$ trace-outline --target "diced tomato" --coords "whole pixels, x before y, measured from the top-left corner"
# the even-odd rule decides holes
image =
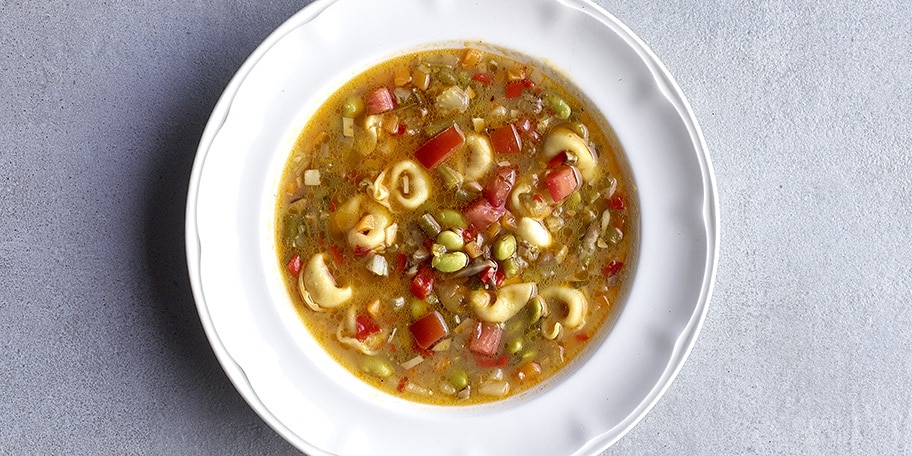
[[[489,356],[493,356],[499,351],[503,330],[501,326],[484,322],[478,322],[470,339],[469,348],[473,353]]]
[[[329,245],[329,252],[332,258],[337,264],[342,265],[346,262],[345,261],[338,248],[334,245]]]
[[[424,299],[432,292],[434,281],[434,275],[432,270],[424,264],[418,271],[413,280],[410,288],[410,292],[419,299]]]
[[[463,134],[456,123],[450,127],[440,132],[426,142],[415,151],[414,155],[417,160],[428,169],[432,169],[442,162],[459,146],[463,144],[465,139]]]
[[[443,316],[440,312],[434,311],[420,318],[410,325],[409,329],[412,334],[417,345],[423,349],[428,349],[448,334],[448,329]]]
[[[567,153],[562,151],[549,160],[548,164],[548,168],[553,169],[563,165],[567,158]]]
[[[367,339],[370,335],[380,332],[380,326],[368,315],[364,315],[358,314],[355,319],[356,329],[355,337],[358,341],[362,342]]]
[[[503,206],[515,183],[517,171],[511,167],[500,167],[495,170],[493,178],[485,189],[484,195],[493,206]]]
[[[335,212],[338,206],[338,201],[336,197],[334,197],[330,199],[328,207],[330,212]]]
[[[523,87],[527,89],[533,89],[535,86],[535,82],[528,78],[524,78],[522,81]]]
[[[462,230],[461,233],[464,243],[472,242],[472,241],[476,240],[477,236],[477,232],[470,227],[469,228]]]
[[[359,245],[358,245],[354,247],[353,252],[355,256],[362,257],[368,255],[372,250],[368,248],[363,247]]]
[[[623,267],[624,263],[616,260],[612,260],[603,268],[602,273],[607,277],[611,277],[617,275]]]
[[[518,153],[521,151],[521,139],[515,125],[511,124],[504,125],[505,126],[492,130],[489,135],[493,150],[497,153],[505,154]]]
[[[385,87],[381,87],[366,94],[365,105],[367,114],[372,115],[390,111],[396,106],[391,92]]]
[[[501,216],[505,213],[505,208],[501,206],[494,206],[486,197],[481,197],[469,205],[463,212],[465,217],[472,227],[478,230],[486,230],[490,225],[499,220]]]
[[[405,269],[407,261],[407,255],[403,253],[397,253],[395,257],[395,271],[398,273],[402,273]]]
[[[490,74],[482,72],[476,74],[471,78],[474,80],[483,84],[488,85],[492,83],[492,78]]]
[[[537,193],[533,195],[533,200],[534,200],[539,203],[543,203],[544,202],[544,198],[539,194]]]
[[[493,267],[487,267],[479,274],[479,278],[482,283],[493,283],[495,275],[497,268]]]
[[[551,171],[546,177],[546,184],[550,195],[555,202],[561,201],[579,188],[581,184],[581,179],[579,173],[574,167],[566,165],[562,165]]]
[[[299,255],[295,254],[291,259],[286,265],[288,270],[292,275],[296,277],[299,275],[302,268],[302,261]]]
[[[611,208],[619,211],[625,209],[625,204],[623,198],[620,194],[617,194],[612,197],[608,199],[608,203]]]
[[[493,281],[493,285],[498,288],[502,286],[505,280],[505,274],[502,269],[498,268],[494,273]]]
[[[408,383],[408,377],[402,377],[398,383],[396,388],[398,392],[403,392],[405,388]]]
[[[507,83],[506,88],[506,98],[510,99],[515,98],[520,96],[524,87],[523,83],[520,79],[519,81],[512,81]]]
[[[399,136],[404,135],[407,131],[407,126],[403,123],[398,123],[393,133],[394,135]]]
[[[584,342],[588,341],[590,337],[588,334],[584,333],[579,333],[575,335],[575,339],[580,342]]]

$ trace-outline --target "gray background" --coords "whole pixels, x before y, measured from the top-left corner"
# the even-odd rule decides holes
[[[796,0],[600,0],[601,4],[637,33],[665,63],[689,99],[705,134],[717,175],[722,221],[722,243],[717,284],[703,332],[678,378],[648,416],[605,455],[840,454],[912,454],[912,291],[912,184],[912,117],[912,7],[907,1]],[[19,2],[0,0],[0,417],[0,454],[296,454],[241,399],[212,355],[195,312],[184,259],[183,214],[192,158],[209,113],[233,73],[261,40],[307,1],[57,1]]]

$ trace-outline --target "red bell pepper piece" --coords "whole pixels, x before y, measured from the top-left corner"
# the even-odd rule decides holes
[[[295,254],[289,261],[286,266],[288,270],[292,275],[296,277],[300,274],[302,267],[302,261],[299,255]]]
[[[492,79],[490,75],[490,74],[482,72],[476,74],[471,78],[474,80],[483,84],[488,85],[492,83]]]
[[[356,328],[355,338],[360,342],[364,341],[371,335],[380,332],[380,326],[368,315],[361,315],[357,315],[355,320]]]
[[[414,154],[416,159],[428,169],[432,169],[442,162],[459,146],[464,143],[465,137],[456,123],[450,127],[440,132],[426,142],[416,150]]]
[[[612,260],[603,268],[602,273],[607,277],[611,277],[617,275],[623,267],[624,263],[616,260]]]
[[[489,135],[493,150],[497,153],[505,154],[518,153],[521,151],[521,141],[518,130],[516,128],[514,124],[509,124],[502,127],[492,130]]]
[[[508,82],[506,86],[506,98],[510,99],[519,97],[522,93],[524,86],[523,82],[521,81],[516,81]]]
[[[410,325],[409,329],[412,334],[417,345],[423,349],[428,349],[448,334],[448,329],[443,316],[438,311],[434,311],[420,318]]]
[[[418,299],[424,299],[432,292],[434,281],[434,275],[432,270],[424,264],[419,269],[413,280],[409,291]]]
[[[625,204],[623,198],[620,194],[617,194],[612,197],[608,199],[608,203],[611,208],[620,211],[625,209]]]

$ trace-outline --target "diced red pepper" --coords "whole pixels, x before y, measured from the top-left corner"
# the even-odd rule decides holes
[[[503,330],[501,326],[484,322],[478,322],[470,338],[469,349],[474,353],[487,356],[493,356],[499,351]]]
[[[566,152],[562,151],[550,159],[548,163],[548,168],[553,169],[558,167],[564,164],[567,158]]]
[[[354,247],[353,252],[355,256],[362,257],[367,255],[371,253],[372,249],[366,248],[359,245],[358,245]]]
[[[380,332],[380,326],[368,315],[362,315],[360,314],[355,317],[356,329],[355,337],[359,342],[363,342],[371,335]]]
[[[428,349],[448,334],[448,329],[443,316],[440,312],[434,311],[417,320],[408,327],[412,334],[417,345],[423,349]]]
[[[625,204],[623,198],[620,194],[617,194],[612,197],[608,199],[608,203],[611,208],[620,211],[625,209]]]
[[[415,151],[414,155],[417,160],[428,169],[432,169],[442,162],[459,146],[463,144],[465,139],[463,134],[456,123],[450,127],[440,132],[426,142]]]
[[[611,277],[617,275],[623,267],[624,263],[616,260],[612,260],[603,268],[602,273],[607,277]]]
[[[498,268],[499,269],[495,270],[493,281],[493,285],[498,288],[502,287],[505,280],[505,274],[502,269]]]
[[[506,98],[510,99],[514,98],[519,97],[522,93],[524,86],[523,82],[521,81],[512,81],[507,83],[506,88]]]
[[[338,201],[336,197],[334,197],[330,199],[328,207],[330,212],[335,212],[338,206]]]
[[[588,334],[584,333],[579,333],[575,335],[575,339],[580,342],[584,342],[588,341],[590,337]]]
[[[409,291],[418,299],[424,299],[432,292],[434,281],[434,275],[432,270],[424,264],[419,269],[413,280]]]
[[[407,261],[407,255],[403,253],[397,253],[395,257],[395,271],[398,273],[402,273],[405,269]]]
[[[515,125],[508,124],[504,126],[493,130],[489,134],[489,138],[491,142],[493,150],[497,153],[506,154],[519,153],[521,150],[521,139]]]
[[[506,212],[504,206],[494,206],[486,197],[481,197],[469,205],[463,212],[466,219],[476,230],[486,230],[490,225],[499,220],[502,215]]]
[[[398,383],[396,388],[398,392],[403,392],[405,388],[408,383],[408,377],[402,377]]]
[[[562,200],[571,194],[579,188],[581,184],[581,179],[579,173],[574,167],[566,165],[562,165],[551,171],[546,177],[546,184],[550,195],[553,201],[557,202]]]
[[[493,178],[485,189],[484,194],[492,206],[503,206],[505,203],[515,183],[517,171],[511,167],[500,167],[495,170]]]
[[[464,243],[468,243],[473,241],[476,240],[477,236],[477,232],[470,227],[461,231],[461,233]]]
[[[365,105],[367,114],[372,115],[389,111],[395,108],[395,102],[392,93],[385,87],[380,87],[366,94]]]
[[[493,267],[487,267],[479,274],[479,278],[482,283],[493,283],[494,279],[497,268]]]
[[[482,72],[476,74],[471,78],[474,80],[483,84],[488,85],[492,83],[492,78],[490,74]]]
[[[292,275],[296,277],[300,274],[302,267],[302,261],[299,255],[295,254],[286,265],[288,270]]]
[[[332,258],[337,264],[342,265],[346,262],[345,261],[338,248],[334,245],[329,245],[329,252]]]
[[[398,136],[404,135],[407,131],[407,126],[403,123],[399,123],[392,134]]]
[[[529,89],[533,89],[535,86],[535,82],[533,81],[529,78],[524,78],[522,81],[524,88]]]

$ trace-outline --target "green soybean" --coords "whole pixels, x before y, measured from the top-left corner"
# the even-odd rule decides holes
[[[360,361],[360,367],[362,371],[374,376],[382,378],[390,377],[393,373],[393,369],[387,361],[383,359],[374,357],[363,357]]]
[[[455,228],[466,229],[468,225],[463,215],[458,211],[451,209],[444,209],[437,214],[437,218],[442,227],[449,228]]]
[[[517,244],[515,236],[511,234],[501,237],[496,241],[493,247],[493,254],[496,259],[502,261],[512,256],[516,252]]]
[[[468,386],[468,377],[465,371],[461,370],[457,370],[450,373],[448,378],[450,382],[457,390],[461,390]]]
[[[447,250],[452,252],[461,250],[464,246],[464,241],[462,236],[450,230],[444,230],[439,233],[436,240],[437,243],[442,245],[447,248]]]
[[[468,265],[468,256],[462,252],[452,252],[450,253],[446,253],[436,256],[432,260],[432,267],[439,271],[447,273],[459,271]]]
[[[519,352],[523,349],[523,341],[521,338],[517,338],[510,341],[507,345],[507,349],[511,354],[515,354]]]
[[[519,274],[520,270],[519,263],[515,258],[511,257],[503,261],[503,271],[506,278],[510,278],[514,277]]]

